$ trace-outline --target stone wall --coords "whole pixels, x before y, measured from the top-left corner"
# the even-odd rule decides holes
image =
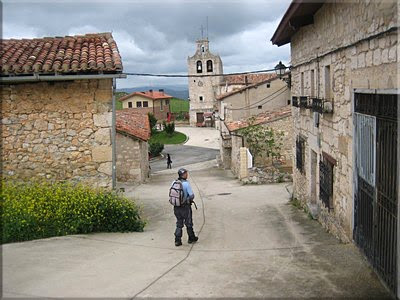
[[[293,36],[291,44],[292,60],[292,96],[315,96],[332,101],[334,110],[332,114],[320,114],[319,128],[315,127],[312,111],[304,109],[293,108],[295,134],[293,140],[298,136],[305,137],[305,170],[302,174],[294,167],[294,196],[309,206],[317,205],[318,217],[321,223],[342,241],[352,240],[353,192],[353,139],[352,98],[354,89],[397,89],[397,32],[380,33],[394,26],[396,21],[396,3],[385,1],[362,1],[358,3],[326,3],[314,16],[314,24],[302,28]],[[319,188],[314,189],[319,183],[319,175],[318,165],[323,151],[336,160],[337,164],[334,168],[333,209],[329,211],[319,199]],[[316,156],[316,162],[312,162],[311,155]],[[338,51],[330,52],[340,47]],[[311,80],[314,73],[314,81]]]
[[[275,163],[279,164],[280,168],[284,168],[290,171],[292,167],[293,163],[293,119],[291,115],[284,117],[268,123],[261,125],[264,127],[273,129],[277,133],[283,133],[281,140],[282,144],[280,152],[280,157]],[[256,159],[256,166],[268,166],[272,165],[271,159]]]
[[[3,165],[2,172],[3,176],[13,176],[20,179],[27,180],[34,178],[45,178],[49,180],[68,180],[85,182],[95,186],[110,187],[112,183],[111,172],[112,151],[111,146],[111,127],[112,79],[84,80],[58,82],[45,82],[3,85],[1,89],[2,105],[2,157]]]
[[[116,162],[117,172],[117,180],[123,182],[139,183],[144,182],[148,179],[149,175],[148,145],[148,143],[121,133],[117,132],[116,141],[117,158]]]
[[[276,166],[273,168],[278,168],[280,173],[291,173],[293,160],[293,119],[291,115],[261,125],[283,133],[282,140],[282,145],[280,153],[281,157],[273,162],[269,159],[255,158],[255,165],[261,168]],[[230,158],[230,167],[233,173],[239,178],[241,165],[240,156],[240,150],[243,146],[241,137],[239,136],[231,135],[231,142],[228,148],[221,147],[220,156],[221,154],[222,165],[228,165],[223,159]],[[226,150],[230,150],[230,155],[223,155]],[[244,138],[244,146],[248,146],[247,145]],[[239,132],[235,132],[235,134],[240,134]]]

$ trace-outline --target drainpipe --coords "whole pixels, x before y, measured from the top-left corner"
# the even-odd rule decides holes
[[[115,97],[116,85],[116,80],[117,79],[113,78],[112,91],[112,124],[111,133],[112,153],[112,189],[115,190],[116,186],[116,101]]]

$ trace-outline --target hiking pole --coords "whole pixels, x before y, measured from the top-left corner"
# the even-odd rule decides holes
[[[192,199],[192,202],[194,205],[197,211],[197,209],[198,209],[196,204]]]

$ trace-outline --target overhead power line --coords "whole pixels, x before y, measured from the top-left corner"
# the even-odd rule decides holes
[[[129,72],[123,73],[130,76],[156,77],[160,77],[177,78],[185,78],[212,77],[216,77],[234,75],[243,75],[250,74],[265,73],[275,71],[275,69],[264,69],[266,70],[261,70],[242,72],[229,73],[219,74],[201,74],[191,75],[185,74],[187,75],[177,74],[164,74],[144,73],[135,73]]]

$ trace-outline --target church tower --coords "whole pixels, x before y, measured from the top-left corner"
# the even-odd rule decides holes
[[[222,76],[208,76],[206,77],[189,77],[188,79],[190,106],[190,125],[193,126],[199,125],[204,123],[204,118],[208,115],[216,110],[216,96],[219,84],[222,82]],[[188,65],[188,75],[206,75],[223,74],[223,67],[221,59],[218,55],[212,54],[209,50],[209,43],[208,38],[204,39],[196,40],[197,47],[196,52],[192,57],[188,57],[187,61]]]

